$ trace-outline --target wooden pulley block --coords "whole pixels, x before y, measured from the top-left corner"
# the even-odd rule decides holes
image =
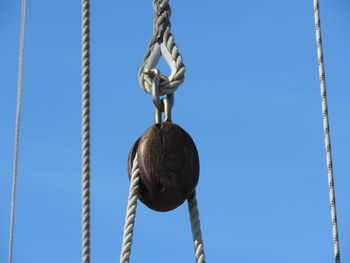
[[[194,191],[199,179],[199,159],[196,147],[190,135],[179,126],[170,122],[162,122],[154,125],[147,129],[143,135],[136,141],[130,152],[128,162],[128,173],[130,179],[132,169],[133,161],[137,152],[138,163],[141,181],[140,185],[139,198],[145,205],[154,210],[159,211],[168,211],[174,209],[182,204]]]

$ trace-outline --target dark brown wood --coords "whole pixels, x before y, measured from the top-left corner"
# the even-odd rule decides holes
[[[199,174],[199,161],[197,149],[190,135],[179,126],[170,122],[163,122],[152,126],[139,138],[132,148],[129,157],[128,163],[129,177],[131,174],[132,164],[136,151],[138,155],[138,164],[140,171],[141,181],[139,199],[150,208],[157,211],[168,211],[174,209],[183,203],[193,192],[198,182]]]

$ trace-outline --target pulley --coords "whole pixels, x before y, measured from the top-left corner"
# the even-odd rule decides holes
[[[159,71],[155,69],[152,84],[152,95],[156,110],[155,117],[156,123],[147,129],[141,137],[134,144],[129,154],[128,163],[128,174],[130,179],[134,157],[137,155],[138,166],[140,173],[140,179],[141,179],[138,197],[145,205],[154,210],[159,211],[168,211],[174,209],[183,203],[194,191],[199,179],[199,159],[196,147],[190,135],[178,125],[171,122],[171,110],[174,99],[173,94],[167,96],[166,98],[160,99],[158,95],[158,81]],[[162,112],[164,112],[164,120],[161,121]]]
[[[170,122],[161,122],[150,127],[145,132],[136,142],[130,151],[128,163],[128,171],[129,177],[131,177],[132,165],[137,152],[137,155],[141,181],[140,185],[139,198],[142,202],[150,208],[157,211],[169,211],[181,205],[193,192],[198,181],[199,175],[199,160],[196,147],[190,135],[179,126]]]
[[[179,206],[187,199],[196,258],[196,263],[205,263],[205,259],[203,245],[195,187],[199,178],[199,159],[196,147],[190,135],[178,125],[172,122],[171,111],[174,104],[174,93],[183,82],[186,69],[181,55],[170,31],[171,24],[170,20],[171,12],[169,0],[152,0],[154,12],[153,35],[138,74],[140,86],[146,93],[151,94],[155,109],[155,124],[148,128],[134,144],[131,149],[128,158],[128,174],[130,181],[128,201],[121,254],[119,263],[129,263],[138,200],[142,201],[148,207],[157,211],[169,211]],[[171,70],[170,76],[160,74],[157,65],[162,55]]]

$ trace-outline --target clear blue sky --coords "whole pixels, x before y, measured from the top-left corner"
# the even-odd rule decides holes
[[[243,1],[172,1],[172,30],[187,67],[186,80],[176,93],[173,119],[191,134],[198,147],[201,163],[201,175],[197,190],[207,262],[274,263],[332,263],[333,253],[317,64],[312,1],[299,0]],[[35,0],[28,3],[23,105],[14,250],[14,263],[80,262],[81,181],[80,44],[80,1],[59,1]],[[91,1],[91,61],[92,151],[91,162],[92,262],[118,262],[128,193],[127,155],[132,144],[153,122],[153,105],[150,96],[139,89],[137,73],[152,33],[152,7],[149,1]],[[350,71],[350,4],[348,0],[328,1],[320,0],[321,13],[337,201],[341,251],[344,262],[350,262],[350,181],[349,177],[350,91],[349,81]],[[16,98],[20,18],[20,1],[0,1],[0,263],[7,261]],[[168,213],[153,212],[139,203],[131,262],[195,262],[188,214],[186,205]]]

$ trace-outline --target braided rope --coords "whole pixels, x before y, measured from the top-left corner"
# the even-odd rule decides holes
[[[82,263],[90,263],[90,50],[89,34],[90,34],[89,24],[90,16],[89,9],[90,7],[89,0],[82,0]]]
[[[329,128],[328,113],[327,100],[326,89],[325,76],[323,55],[322,44],[321,29],[319,8],[319,4],[318,0],[314,0],[314,12],[316,32],[316,39],[318,58],[319,71],[320,83],[322,106],[322,114],[323,118],[324,134],[326,153],[328,176],[329,194],[331,210],[332,229],[333,235],[334,252],[335,262],[340,263],[340,254],[338,232],[337,221],[336,208],[336,204],[333,173],[330,134]]]
[[[13,175],[12,191],[11,204],[10,227],[9,242],[9,249],[8,262],[12,263],[13,253],[14,226],[15,220],[15,209],[16,197],[17,175],[18,164],[19,146],[20,126],[22,97],[23,77],[24,51],[25,36],[26,20],[26,14],[27,2],[26,0],[22,0],[21,22],[20,37],[19,59],[18,74],[18,81],[17,102],[16,117],[15,140],[14,152]]]
[[[197,205],[196,193],[194,193],[188,200],[188,208],[190,215],[191,226],[193,238],[195,254],[197,263],[205,263],[205,257],[203,243],[201,229],[199,217],[198,204]]]
[[[178,48],[174,41],[174,38],[170,31],[171,27],[170,19],[171,15],[171,11],[169,3],[169,0],[153,0],[154,15],[153,30],[153,35],[149,45],[148,49],[145,54],[142,65],[139,71],[139,81],[140,85],[145,92],[151,93],[152,79],[146,68],[151,56],[155,49],[157,44],[163,43],[165,46],[174,63],[174,71],[170,77],[168,77],[161,75],[161,78],[159,86],[160,90],[160,95],[171,94],[182,84],[184,80],[185,68],[182,57],[178,51]],[[162,53],[164,55],[163,50]]]
[[[137,154],[133,161],[132,173],[131,174],[129,193],[127,211],[124,228],[124,233],[123,237],[122,248],[120,258],[120,263],[129,263],[130,259],[132,243],[134,224],[136,215],[137,201],[138,197],[137,196],[139,190],[139,186],[140,180],[138,164],[137,159]]]

